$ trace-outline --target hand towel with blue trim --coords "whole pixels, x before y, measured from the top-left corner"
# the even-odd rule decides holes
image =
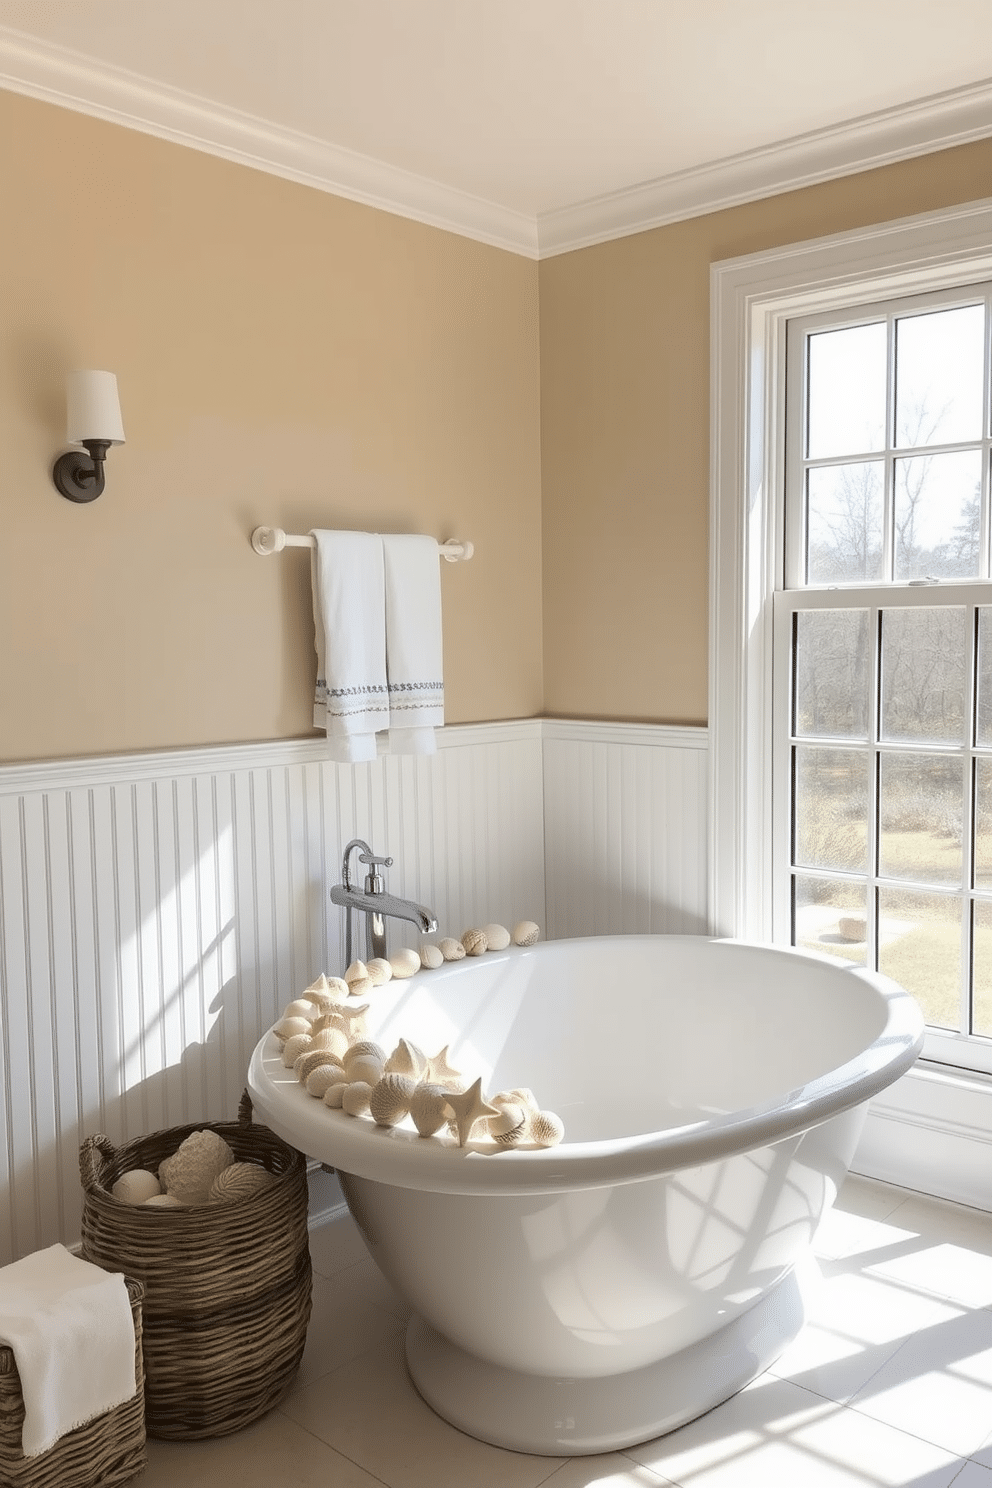
[[[360,532],[315,530],[311,561],[317,673],[313,725],[326,731],[331,758],[346,764],[376,759],[376,733],[390,725],[386,670],[384,577],[382,540],[378,535]]]
[[[0,1268],[0,1341],[12,1347],[24,1402],[22,1450],[25,1457],[35,1457],[49,1450],[59,1438],[134,1397],[137,1389],[133,1316],[124,1278],[72,1255],[64,1246],[57,1244]]]
[[[435,729],[444,724],[444,693],[440,581],[438,544],[432,537],[419,535],[384,535],[386,664],[389,702],[389,753],[431,754],[437,751]]]

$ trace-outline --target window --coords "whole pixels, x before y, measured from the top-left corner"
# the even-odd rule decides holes
[[[714,265],[712,276],[711,860],[711,917],[713,933],[805,945],[888,971],[918,994],[931,1023],[927,1059],[992,1071],[992,522],[989,511],[990,385],[989,361],[992,204],[975,204]]]
[[[931,1029],[930,1056],[992,1069],[992,589],[989,554],[990,355],[992,284],[859,307],[856,313],[791,318],[787,324],[783,583],[774,594],[773,691],[774,937],[890,974],[918,998]]]

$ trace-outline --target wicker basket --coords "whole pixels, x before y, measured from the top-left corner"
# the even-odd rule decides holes
[[[146,1466],[146,1437],[143,1396],[141,1283],[128,1279],[127,1284],[135,1330],[135,1375],[138,1388],[133,1398],[60,1438],[46,1453],[26,1458],[22,1451],[24,1403],[12,1348],[0,1345],[0,1484],[5,1488],[99,1488],[128,1483]]]
[[[219,1436],[242,1428],[272,1408],[291,1385],[303,1354],[311,1303],[311,1269],[307,1225],[308,1200],[305,1158],[263,1126],[251,1123],[251,1101],[245,1091],[236,1123],[202,1123],[156,1132],[115,1149],[105,1136],[90,1136],[79,1151],[84,1196],[82,1227],[84,1257],[100,1266],[138,1277],[144,1284],[144,1342],[146,1425],[149,1436],[180,1441]],[[121,1203],[109,1192],[117,1178],[136,1167],[154,1171],[193,1132],[208,1129],[223,1137],[239,1161],[256,1162],[277,1176],[275,1183],[236,1201],[176,1208],[147,1208]]]

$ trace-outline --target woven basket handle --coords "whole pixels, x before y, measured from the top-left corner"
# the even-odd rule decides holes
[[[84,1190],[99,1186],[103,1163],[111,1163],[116,1155],[116,1149],[107,1136],[98,1134],[86,1138],[80,1147],[79,1158],[80,1176]]]
[[[248,1090],[246,1087],[242,1094],[239,1105],[238,1118],[239,1124],[243,1126],[248,1126],[252,1124],[253,1104]]]

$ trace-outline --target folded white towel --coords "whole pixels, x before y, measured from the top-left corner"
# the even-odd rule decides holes
[[[389,753],[433,754],[437,749],[434,730],[444,723],[444,699],[440,580],[437,542],[432,537],[417,535],[390,535],[382,537],[385,572],[385,635],[389,706]]]
[[[313,724],[326,731],[331,757],[347,764],[376,758],[375,732],[388,728],[389,714],[385,656],[384,581],[382,540],[377,534],[357,532],[314,530],[312,556],[312,579],[315,638],[318,662]]]
[[[132,1398],[136,1394],[135,1339],[132,1312],[124,1278],[71,1255],[62,1245],[54,1245],[0,1269],[0,1341],[13,1348],[25,1407],[21,1447],[26,1458],[48,1451],[60,1437]]]

